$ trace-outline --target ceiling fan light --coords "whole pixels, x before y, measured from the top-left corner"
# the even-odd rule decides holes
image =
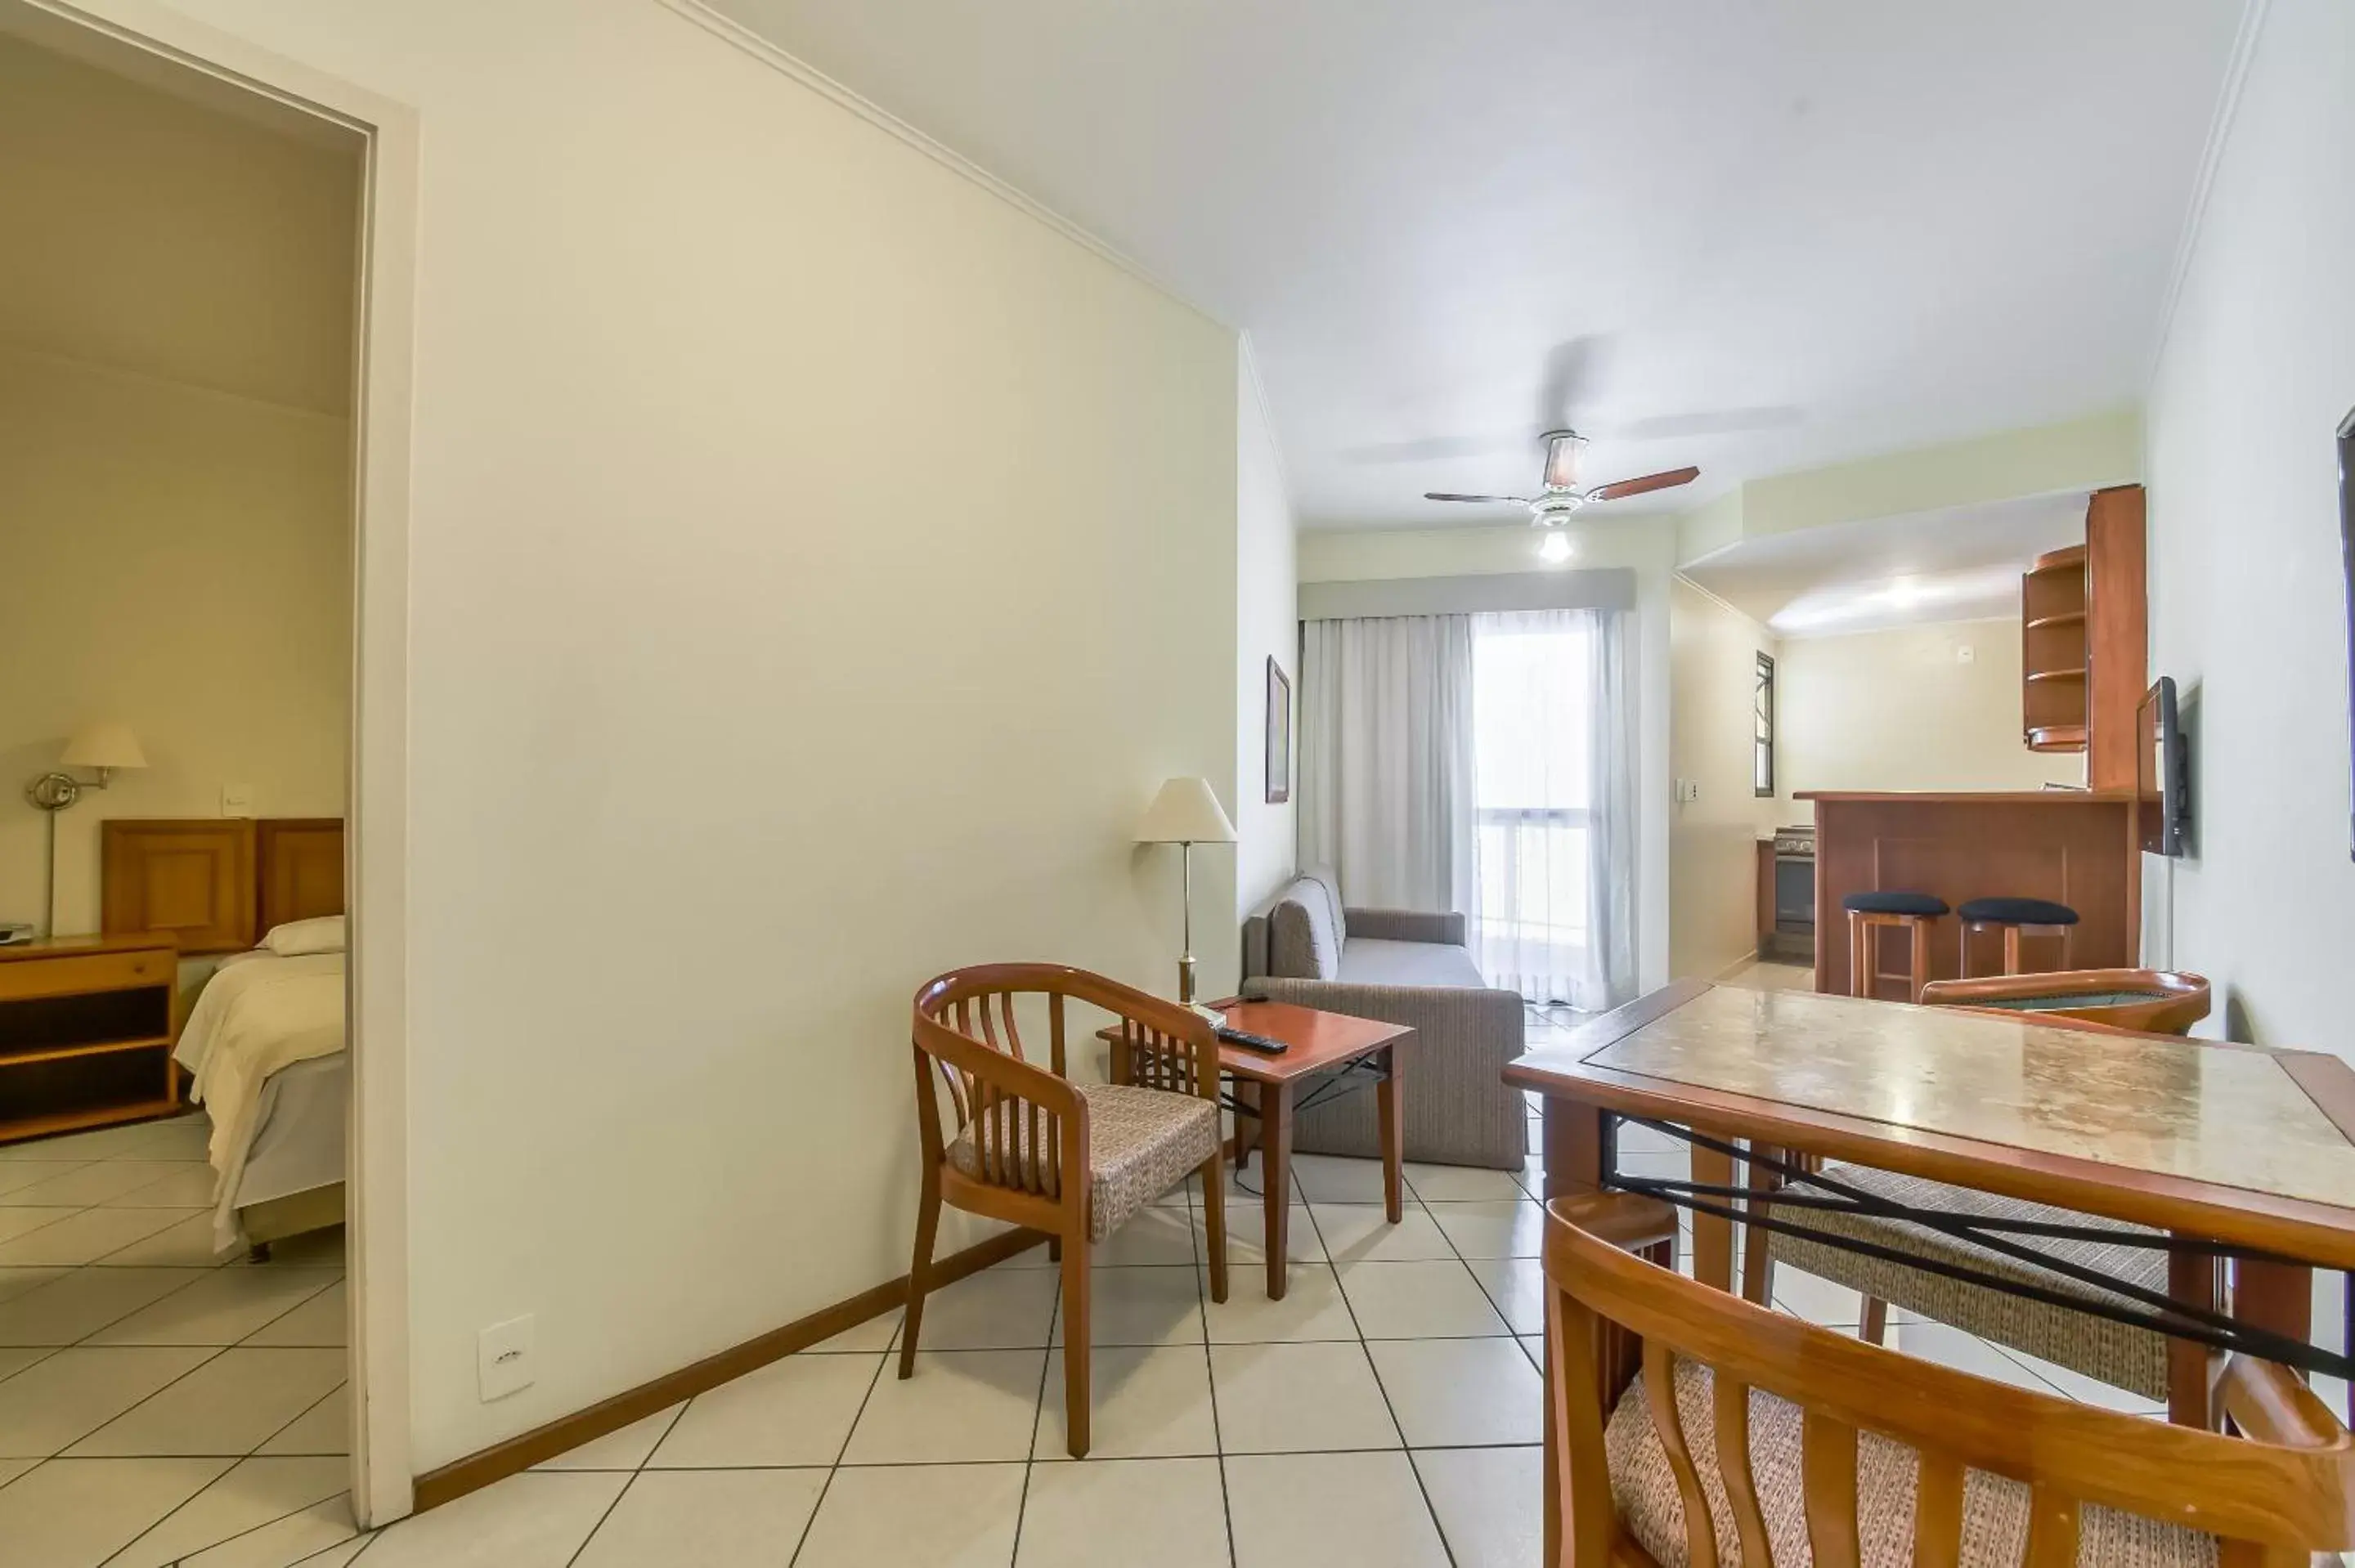
[[[1547,531],[1540,542],[1537,552],[1540,559],[1548,565],[1558,565],[1569,562],[1574,552],[1573,542],[1568,533],[1558,528]]]

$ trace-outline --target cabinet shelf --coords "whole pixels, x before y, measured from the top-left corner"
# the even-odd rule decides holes
[[[2025,623],[2028,630],[2031,630],[2055,627],[2084,624],[2087,619],[2084,610],[2079,610],[2047,614],[2030,619]]]
[[[2084,724],[2043,726],[2029,728],[2026,737],[2028,749],[2037,752],[2082,752],[2087,745],[2088,732]]]
[[[174,1044],[171,1035],[159,1035],[45,1048],[27,1052],[0,1054],[0,1071],[18,1065],[138,1050],[150,1050]]]
[[[2066,682],[2083,682],[2087,677],[2087,671],[2082,667],[2030,672],[2024,677],[2028,683]]]

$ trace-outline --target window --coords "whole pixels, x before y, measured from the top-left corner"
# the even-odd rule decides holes
[[[1591,715],[1596,630],[1591,612],[1549,611],[1474,616],[1473,712],[1477,905],[1475,910],[1476,953],[1493,983],[1521,991],[1532,1001],[1569,1001],[1589,943],[1593,773]]]
[[[1774,769],[1774,700],[1775,665],[1773,658],[1762,652],[1756,654],[1755,686],[1753,704],[1753,794],[1762,799],[1775,794]]]

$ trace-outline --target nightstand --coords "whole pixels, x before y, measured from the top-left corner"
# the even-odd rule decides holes
[[[166,1115],[180,1109],[176,1068],[169,1057],[176,1032],[177,949],[170,936],[145,935],[69,938],[0,948],[0,1143]]]

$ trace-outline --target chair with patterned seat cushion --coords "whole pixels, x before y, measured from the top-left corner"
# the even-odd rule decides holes
[[[1620,1249],[1643,1226],[1631,1206],[1653,1205],[1652,1225],[1674,1227],[1668,1205],[1626,1194],[1590,1194],[1550,1204],[1544,1245],[1549,1519],[1561,1533],[1553,1568],[2285,1568],[2355,1542],[2355,1444],[2326,1406],[2286,1369],[2234,1355],[2217,1383],[2239,1436],[2165,1425],[1988,1380],[1881,1348],[1747,1302]]]
[[[932,1287],[934,1245],[942,1204],[1047,1233],[1059,1250],[1062,1277],[1067,1430],[1071,1456],[1083,1458],[1089,1446],[1091,1248],[1188,1174],[1200,1175],[1212,1298],[1228,1298],[1217,1044],[1211,1025],[1184,1008],[1084,970],[1045,964],[1005,964],[954,971],[926,983],[914,999],[912,1039],[923,1175],[898,1374],[912,1375],[925,1297]],[[1132,1083],[1115,1085],[1076,1083],[1067,1077],[1067,1000],[1092,1005],[1117,1017],[1131,1046]],[[1027,1060],[1020,1030],[1023,1011],[1043,1012],[1049,1037],[1046,1065]],[[955,1128],[944,1126],[943,1100]]]

